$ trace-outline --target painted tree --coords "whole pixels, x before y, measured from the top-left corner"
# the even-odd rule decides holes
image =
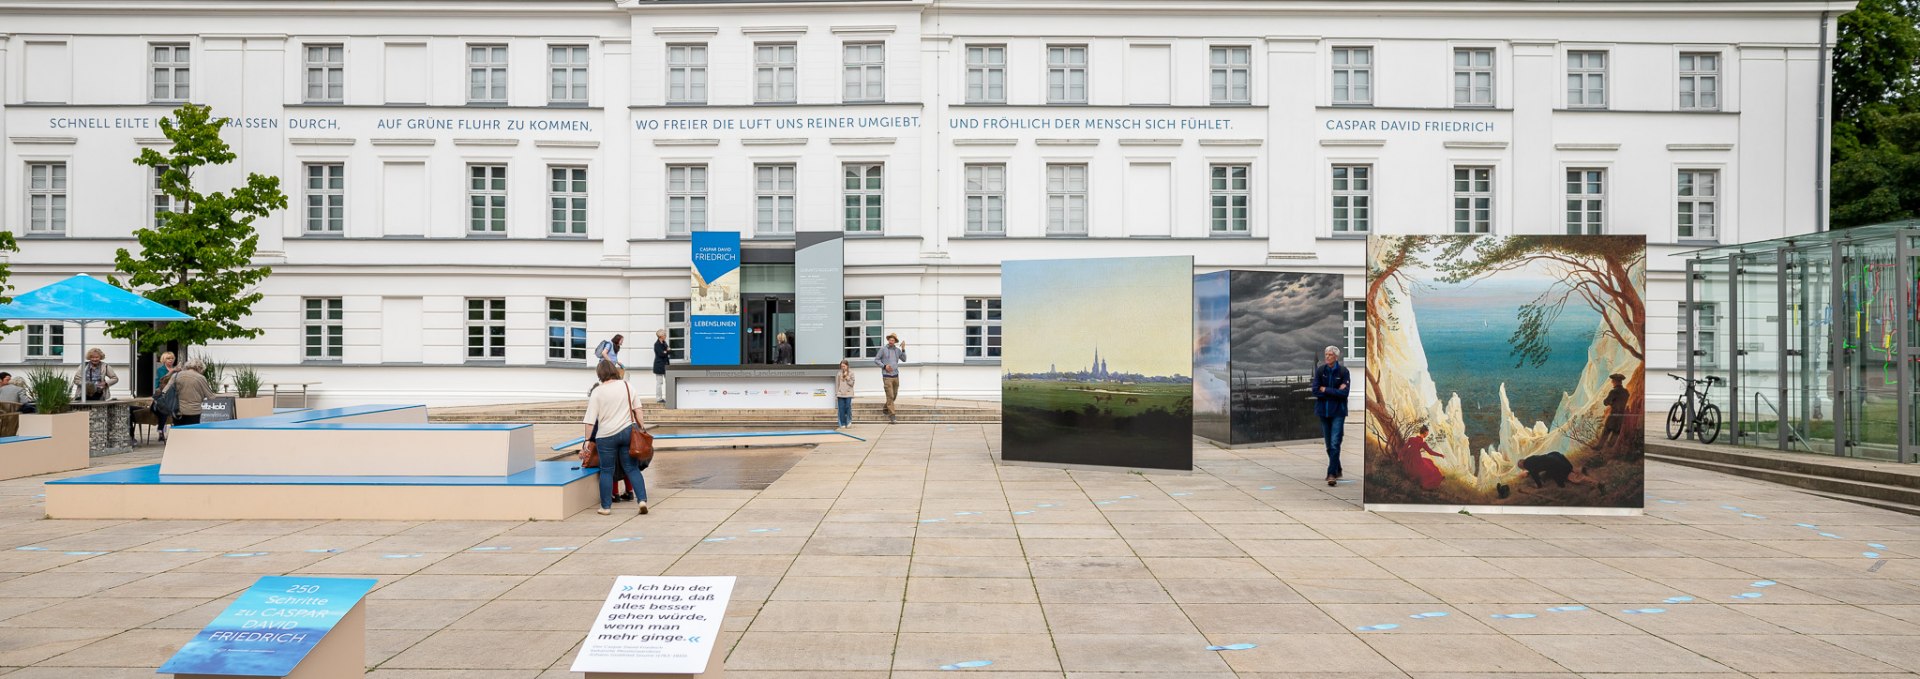
[[[12,303],[12,297],[7,294],[13,287],[7,282],[10,277],[10,263],[5,260],[0,260],[0,304]],[[15,236],[10,232],[0,231],[0,252],[19,252]],[[7,324],[4,320],[0,320],[0,338],[4,338],[8,334],[19,331],[21,326]]]
[[[170,197],[175,210],[157,214],[158,224],[134,231],[141,248],[138,256],[123,247],[116,252],[116,269],[126,275],[125,281],[110,277],[112,283],[187,314],[192,318],[151,329],[144,323],[113,324],[108,333],[123,338],[138,332],[143,350],[173,344],[183,349],[216,340],[260,337],[263,331],[241,324],[263,295],[254,289],[272,270],[251,263],[259,241],[252,222],[288,205],[278,177],[249,173],[244,184],[226,192],[203,193],[193,185],[199,169],[231,163],[237,157],[219,135],[229,119],[213,117],[210,107],[187,103],[159,121],[162,132],[173,144],[166,153],[144,148],[133,163],[158,170],[158,190]]]
[[[1384,337],[1398,322],[1394,300],[1384,294],[1390,285],[1404,289],[1414,283],[1402,272],[1406,269],[1424,267],[1419,255],[1428,248],[1447,239],[1439,236],[1392,236],[1379,239],[1386,249],[1378,260],[1369,259],[1366,324],[1370,347],[1378,346],[1372,338]],[[1385,369],[1381,361],[1366,361],[1364,373],[1368,388],[1364,399],[1367,430],[1391,450],[1398,450],[1406,435],[1403,426],[1387,407],[1378,371]]]

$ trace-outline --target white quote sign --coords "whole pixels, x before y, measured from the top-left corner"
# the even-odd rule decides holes
[[[734,576],[676,577],[619,576],[571,668],[571,672],[698,674],[706,671],[735,580]]]

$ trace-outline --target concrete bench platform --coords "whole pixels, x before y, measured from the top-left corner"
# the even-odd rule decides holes
[[[842,432],[830,430],[811,430],[803,431],[704,433],[662,434],[655,436],[655,450],[740,446],[784,446],[843,442],[849,440],[862,442],[866,439]],[[582,445],[586,441],[583,435],[550,447],[554,452]]]
[[[161,464],[161,473],[171,475],[342,476],[457,476],[504,477],[532,469],[535,460],[531,425],[500,423],[429,423],[425,406],[380,404],[278,413],[259,417],[174,427]]]
[[[162,473],[161,465],[150,465],[47,482],[46,510],[50,519],[339,519],[386,520],[561,520],[598,504],[597,471],[563,461],[537,463],[524,472],[503,476],[322,476],[176,475]]]
[[[85,468],[89,466],[88,442],[84,437],[65,440],[54,436],[42,435],[21,435],[0,438],[0,480],[24,477]]]

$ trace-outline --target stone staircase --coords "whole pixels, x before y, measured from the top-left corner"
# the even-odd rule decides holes
[[[642,416],[648,424],[670,427],[703,426],[739,426],[752,427],[797,426],[832,428],[836,423],[836,413],[830,409],[705,409],[670,410],[649,402],[642,407]],[[488,422],[577,423],[584,410],[585,401],[431,409],[429,420],[437,422]],[[960,402],[945,400],[935,402],[897,401],[898,423],[905,424],[999,423],[1000,419],[998,404],[989,402]],[[855,423],[883,423],[887,421],[882,402],[855,402],[853,417]]]
[[[1645,450],[1650,459],[1787,485],[1813,494],[1920,516],[1920,465],[1873,461],[1806,453],[1796,453],[1723,445],[1710,445],[1650,437]]]

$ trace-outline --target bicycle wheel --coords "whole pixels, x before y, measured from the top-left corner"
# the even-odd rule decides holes
[[[1720,430],[1721,418],[1720,411],[1717,406],[1709,404],[1702,408],[1696,421],[1696,425],[1699,429],[1700,442],[1711,444],[1717,437]]]
[[[1666,423],[1666,435],[1669,440],[1675,440],[1679,438],[1685,433],[1686,421],[1686,405],[1683,401],[1675,404],[1670,408]]]

